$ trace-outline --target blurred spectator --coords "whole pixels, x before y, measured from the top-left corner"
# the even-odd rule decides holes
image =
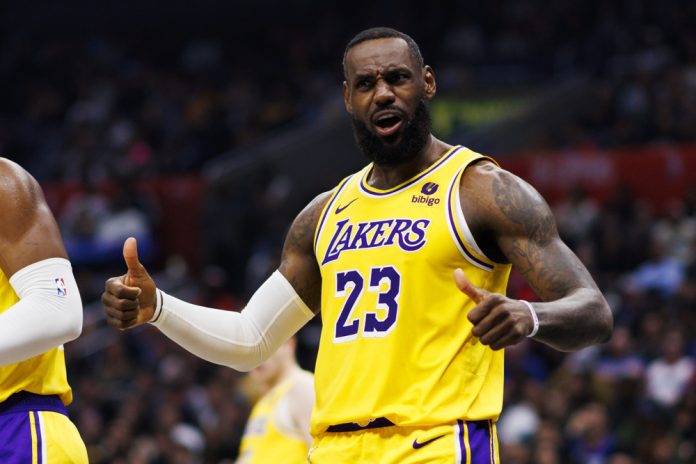
[[[662,356],[649,364],[645,373],[646,397],[663,409],[671,409],[681,400],[696,371],[696,365],[693,358],[685,354],[684,337],[681,331],[677,329],[673,329],[665,333],[662,348]]]
[[[137,237],[141,250],[141,260],[150,261],[156,251],[154,237],[158,212],[157,203],[137,187],[137,181],[118,177],[115,187],[110,188],[105,195],[91,180],[85,184],[84,191],[78,191],[69,198],[65,207],[59,218],[59,222],[66,235],[66,248],[73,261],[79,266],[104,266],[118,261],[122,254],[123,241],[130,236]]]
[[[570,439],[570,455],[573,463],[582,464],[605,464],[614,450],[614,439],[609,428],[607,413],[605,406],[600,403],[589,403],[570,416],[567,428],[567,433]]]
[[[553,210],[555,215],[561,236],[571,247],[575,247],[588,238],[594,229],[599,213],[599,209],[597,203],[593,198],[589,197],[586,191],[581,186],[575,186],[570,192],[567,200],[558,204]]]
[[[656,237],[652,237],[649,246],[650,255],[648,260],[639,266],[635,271],[628,275],[625,283],[625,287],[628,292],[644,292],[653,291],[658,293],[664,297],[669,297],[674,296],[681,286],[684,278],[684,271],[683,264],[675,257],[668,254],[665,249],[665,245]]]
[[[638,379],[642,376],[644,369],[644,362],[636,352],[632,335],[628,328],[619,326],[615,327],[613,335],[607,347],[605,347],[604,352],[595,363],[595,373],[597,380],[607,382],[614,385],[623,379]]]

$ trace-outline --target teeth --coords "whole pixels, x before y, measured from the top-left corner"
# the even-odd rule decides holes
[[[377,121],[382,121],[391,118],[397,118],[399,117],[395,114],[384,114],[386,115],[382,115],[377,118]]]

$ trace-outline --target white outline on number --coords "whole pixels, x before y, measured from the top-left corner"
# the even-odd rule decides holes
[[[348,292],[348,297],[344,303],[334,326],[334,343],[343,343],[357,339],[360,332],[360,318],[350,319],[354,312],[362,295],[364,284],[364,279],[358,270],[354,269],[338,272],[336,275],[337,277],[336,282],[338,287],[338,275],[343,274],[345,275],[351,272],[355,272],[362,280],[362,285],[358,289],[354,280],[348,280],[343,290],[336,290],[335,295],[338,298],[344,298]],[[358,321],[358,327],[355,334],[344,336],[337,336],[338,323],[346,308],[346,305],[355,291],[358,291],[353,304],[345,318],[345,323],[341,327],[346,328],[351,325],[356,321]]]
[[[394,288],[394,283],[391,278],[387,276],[383,276],[376,286],[369,286],[367,291],[377,293],[377,298],[376,311],[365,311],[365,322],[369,313],[373,315],[378,322],[383,322],[389,317],[391,309],[388,304],[379,302],[380,296],[385,295]],[[401,290],[401,274],[392,266],[371,267],[370,274],[370,281],[371,283],[373,273],[378,270],[389,268],[394,271],[398,277],[398,281],[399,291],[391,300],[394,304],[395,317],[394,321],[387,330],[381,331],[377,330],[368,332],[365,329],[367,322],[363,323],[362,334],[364,338],[381,338],[386,336],[393,331],[397,324],[398,319],[400,290]],[[379,292],[383,281],[387,281],[389,285],[389,289],[384,292]],[[380,320],[376,312],[380,310],[386,311],[386,317]]]

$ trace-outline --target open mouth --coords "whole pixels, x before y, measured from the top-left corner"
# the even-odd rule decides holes
[[[393,112],[387,112],[380,114],[374,119],[374,123],[377,133],[381,136],[386,137],[390,136],[394,134],[398,131],[401,126],[403,122],[401,116]]]

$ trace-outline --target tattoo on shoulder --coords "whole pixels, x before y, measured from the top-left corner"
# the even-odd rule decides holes
[[[315,229],[327,198],[326,194],[322,194],[317,197],[305,207],[295,219],[292,224],[288,232],[283,249],[284,254],[289,252],[314,253],[313,245]]]
[[[293,223],[287,235],[283,253],[285,257],[281,263],[280,270],[287,276],[289,281],[306,304],[316,313],[320,308],[321,279],[317,265],[314,259],[314,233],[321,213],[328,197],[324,195],[320,195],[305,208],[297,217]],[[291,270],[284,266],[290,266]]]
[[[577,263],[567,267],[568,256],[562,256],[563,252],[555,247],[547,247],[557,236],[554,218],[544,200],[532,189],[527,191],[509,175],[495,177],[492,186],[495,202],[507,219],[522,228],[522,234],[518,236],[513,235],[506,245],[504,252],[539,296],[557,298],[567,293],[572,282],[576,281],[577,276],[576,271]],[[572,255],[571,260],[576,261]]]
[[[303,211],[295,220],[290,229],[288,236],[288,243],[299,247],[303,247],[313,242],[314,229],[316,224],[315,218],[311,211]]]
[[[495,202],[506,217],[515,224],[522,226],[527,236],[532,240],[543,246],[553,238],[556,228],[554,220],[544,200],[534,191],[526,192],[509,174],[495,177],[492,186]],[[538,198],[530,198],[531,193]]]

